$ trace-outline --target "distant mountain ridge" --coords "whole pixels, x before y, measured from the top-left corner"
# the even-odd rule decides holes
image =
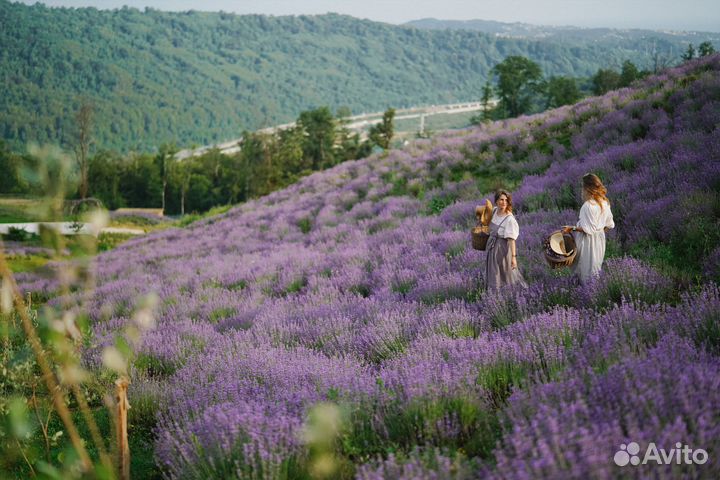
[[[630,58],[642,68],[650,65],[653,50],[678,59],[682,41],[655,38],[577,43],[562,41],[502,38],[476,31],[437,31],[362,20],[337,14],[279,17],[190,11],[177,13],[135,9],[99,10],[92,8],[49,8],[39,3],[31,6],[0,0],[0,86],[0,138],[16,149],[23,149],[28,142],[72,144],[75,113],[84,99],[94,105],[94,148],[113,148],[124,152],[153,150],[163,142],[176,142],[180,148],[211,144],[238,137],[244,131],[294,121],[302,111],[327,105],[333,110],[346,105],[355,114],[403,107],[463,102],[477,99],[492,67],[509,55],[524,55],[539,63],[547,75],[590,76],[600,67],[617,66]]]
[[[703,41],[720,42],[720,32],[654,30],[646,29],[622,29],[614,28],[540,25],[517,22],[508,23],[490,20],[475,19],[471,20],[443,20],[432,18],[425,18],[408,22],[402,25],[429,30],[460,30],[477,31],[493,35],[511,38],[538,39],[556,39],[595,40],[606,39],[614,36],[618,38],[641,38],[654,37],[667,40],[677,40],[688,43],[699,43]]]

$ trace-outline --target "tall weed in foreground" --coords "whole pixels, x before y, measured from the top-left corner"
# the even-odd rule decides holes
[[[123,338],[103,352],[104,367],[94,371],[87,369],[81,358],[81,351],[89,336],[85,302],[94,284],[93,266],[90,260],[97,252],[96,240],[91,236],[77,241],[85,256],[72,264],[57,263],[58,300],[53,307],[33,304],[30,295],[26,298],[20,290],[6,260],[4,248],[0,242],[0,356],[3,366],[0,378],[0,469],[17,477],[42,476],[50,478],[98,478],[109,479],[124,475],[112,454],[116,446],[106,438],[114,438],[106,421],[97,422],[107,417],[99,411],[106,407],[114,412],[115,406],[111,394],[112,380],[119,375],[126,375],[133,346],[149,323],[154,306],[149,304],[138,309],[135,325],[125,329]],[[69,159],[56,149],[32,149],[30,154],[38,159],[38,169],[27,172],[28,179],[42,189],[45,195],[40,207],[44,218],[62,220],[64,195],[73,188]],[[59,260],[65,249],[65,239],[55,231],[47,229],[41,234],[44,245],[53,252],[53,260]],[[89,219],[98,230],[108,220],[101,213],[95,212]],[[79,302],[67,301],[75,291]]]

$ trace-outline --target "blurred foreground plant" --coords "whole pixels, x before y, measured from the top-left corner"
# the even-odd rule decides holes
[[[316,479],[343,478],[348,476],[347,470],[351,471],[352,467],[348,460],[338,455],[336,445],[344,427],[347,423],[345,412],[335,404],[325,402],[315,405],[309,412],[303,431],[303,440],[308,449],[309,455],[309,474]]]
[[[60,262],[66,245],[65,238],[53,229],[42,229],[41,236],[44,246],[50,248],[57,266],[58,296],[47,305],[33,305],[31,296],[24,298],[7,263],[3,245],[0,241],[0,357],[2,361],[0,376],[0,469],[18,477],[41,476],[49,478],[129,478],[128,465],[120,458],[114,463],[106,439],[109,433],[100,430],[96,417],[103,400],[113,417],[117,404],[110,394],[114,377],[127,384],[127,365],[133,355],[132,350],[143,331],[153,326],[153,300],[141,302],[133,323],[126,327],[115,343],[103,352],[104,367],[91,371],[86,368],[81,357],[83,347],[89,340],[90,334],[85,307],[95,284],[93,259],[97,251],[96,238],[85,234],[78,243],[82,251],[77,262]],[[37,168],[25,170],[26,178],[44,193],[40,205],[44,219],[62,220],[65,195],[74,188],[70,161],[60,150],[31,148],[31,153],[37,160]],[[100,211],[88,212],[87,219],[95,232],[107,223],[107,213]],[[116,432],[121,425],[116,419]]]

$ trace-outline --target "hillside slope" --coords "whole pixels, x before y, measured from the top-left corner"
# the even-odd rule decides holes
[[[122,151],[155,149],[163,142],[176,141],[180,147],[211,144],[237,137],[244,131],[294,121],[300,112],[328,104],[333,110],[343,105],[358,113],[411,106],[448,103],[478,99],[490,69],[508,55],[525,55],[540,63],[547,75],[587,76],[599,69],[631,58],[642,67],[650,66],[653,44],[662,55],[681,51],[679,44],[649,37],[621,44],[597,42],[578,46],[571,43],[503,39],[473,31],[432,31],[386,24],[337,15],[286,17],[244,16],[222,13],[140,11],[128,8],[112,10],[48,8],[40,4],[29,6],[0,0],[0,86],[0,137],[19,150],[29,142],[67,142],[73,138],[74,116],[84,98],[93,103],[96,109],[94,135],[97,148],[114,148]]]
[[[307,177],[291,187],[182,230],[170,230],[130,242],[97,258],[98,287],[90,304],[94,335],[86,356],[90,365],[99,365],[100,352],[129,320],[136,298],[153,287],[161,299],[156,328],[143,336],[133,374],[130,403],[153,397],[159,406],[155,445],[159,465],[172,478],[291,477],[312,468],[312,459],[300,433],[310,407],[320,401],[341,405],[345,422],[335,453],[342,463],[341,476],[363,478],[415,478],[423,472],[442,478],[514,478],[617,477],[624,473],[612,460],[621,443],[654,441],[667,450],[679,442],[708,451],[711,459],[719,455],[720,377],[720,234],[720,55],[665,72],[639,85],[558,110],[416,142],[405,149],[345,164]],[[587,171],[597,172],[607,184],[617,227],[610,236],[603,276],[587,287],[577,287],[565,271],[550,271],[542,258],[541,241],[553,229],[577,220],[579,179]],[[520,266],[531,287],[494,294],[482,291],[483,254],[471,249],[468,234],[475,206],[499,184],[513,189],[521,233],[518,243]],[[720,475],[716,461],[702,465],[644,465],[648,475],[658,478]],[[52,290],[56,285],[41,282],[23,287]]]

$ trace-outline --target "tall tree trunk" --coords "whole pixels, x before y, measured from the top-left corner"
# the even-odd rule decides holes
[[[79,192],[82,199],[87,197],[89,189],[89,178],[88,180],[89,160],[88,156],[91,138],[93,107],[89,101],[85,100],[82,104],[75,117],[77,130],[77,143],[75,146],[75,151],[80,171],[80,181]]]

